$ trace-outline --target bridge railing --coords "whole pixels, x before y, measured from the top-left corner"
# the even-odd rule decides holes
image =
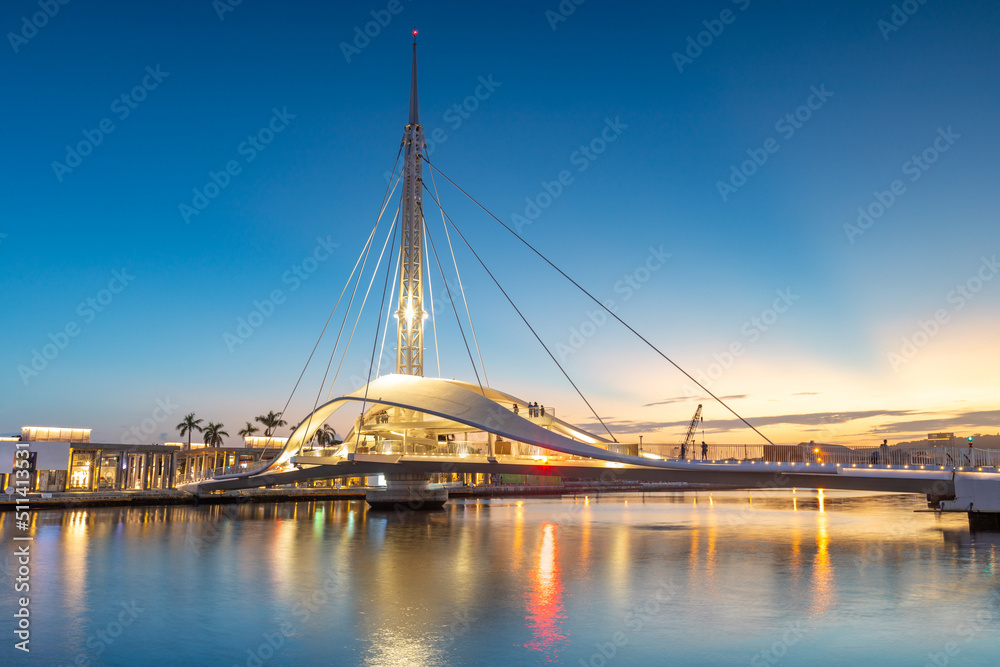
[[[697,445],[690,447],[666,444],[645,444],[640,447],[636,444],[612,443],[606,447],[611,452],[654,459],[704,461],[720,463],[765,462],[828,464],[847,466],[878,465],[967,467],[1000,468],[1000,450],[961,447],[889,448],[884,451],[877,447],[850,448],[843,446],[816,444],[784,445]],[[444,441],[434,444],[394,440],[381,440],[376,444],[358,448],[359,453],[402,456],[485,457],[490,453],[489,444],[483,441]],[[573,456],[520,442],[500,441],[493,445],[493,455],[498,458],[575,460],[589,457]],[[205,470],[181,481],[199,481],[220,474],[244,472],[248,469],[232,467],[227,469]]]
[[[261,469],[267,466],[270,462],[256,462],[245,467],[240,465],[233,465],[215,468],[207,468],[199,470],[192,470],[177,476],[175,484],[184,484],[195,483],[208,480],[213,479],[217,476],[251,472]]]
[[[828,464],[847,466],[890,465],[1000,468],[1000,450],[960,447],[912,448],[889,448],[884,452],[878,447],[851,448],[827,445],[708,445],[682,449],[681,445],[644,445],[612,443],[607,446],[608,451],[653,459],[709,461],[719,463],[768,462]],[[487,456],[489,452],[487,443],[478,441],[450,441],[434,447],[405,445],[401,441],[384,441],[370,453],[431,456]],[[523,443],[505,441],[494,444],[493,454],[499,458],[509,457],[513,458],[586,459]]]
[[[704,446],[700,445],[684,448],[680,445],[646,445],[640,448],[635,445],[612,444],[607,449],[614,452],[668,460],[692,460],[736,463],[746,461],[831,464],[850,465],[933,465],[951,467],[1000,467],[1000,450],[962,447],[900,448],[890,447],[884,451],[877,447],[851,448],[818,444],[802,445],[710,445]]]

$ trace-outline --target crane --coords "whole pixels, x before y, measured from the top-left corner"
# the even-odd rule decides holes
[[[693,445],[694,441],[694,436],[697,425],[702,419],[702,404],[699,404],[689,426],[685,439],[682,446],[686,449],[689,446]]]

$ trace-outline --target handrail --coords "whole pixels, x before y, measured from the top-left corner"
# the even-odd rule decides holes
[[[847,466],[942,466],[948,468],[1000,468],[1000,450],[960,447],[903,448],[888,447],[885,451],[878,447],[849,448],[838,446],[813,444],[807,445],[699,445],[682,449],[681,445],[645,445],[611,443],[606,446],[610,453],[636,456],[655,460],[678,461],[682,460],[727,463],[759,462],[766,463],[805,463]],[[489,456],[488,443],[480,441],[455,441],[441,442],[437,446],[410,442],[399,440],[383,440],[363,453],[400,456],[444,457]],[[542,458],[560,460],[586,459],[528,444],[503,440],[493,443],[493,456],[497,458]]]

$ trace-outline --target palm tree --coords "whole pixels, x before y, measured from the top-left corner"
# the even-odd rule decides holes
[[[245,438],[251,436],[260,430],[250,422],[248,420],[245,427],[238,432],[238,435]]]
[[[329,424],[324,424],[315,434],[316,441],[320,448],[324,448],[331,445],[338,444],[340,441],[335,430]]]
[[[191,438],[193,431],[203,431],[203,429],[200,425],[203,420],[201,419],[195,419],[195,413],[190,413],[185,416],[184,420],[175,427],[178,430],[181,437],[187,435],[188,439],[187,444],[187,449],[190,450],[191,446]]]
[[[312,436],[311,441],[315,442],[315,447],[322,449],[330,445],[337,444],[340,442],[335,431],[331,426],[324,424]]]
[[[255,417],[255,421],[261,423],[265,428],[264,436],[268,437],[272,436],[275,430],[283,426],[287,425],[287,422],[281,418],[282,413],[276,413],[273,411],[269,411],[268,415],[260,415]]]
[[[206,444],[211,447],[220,447],[223,443],[222,436],[230,436],[227,432],[223,430],[223,424],[210,422],[204,427],[204,432]]]

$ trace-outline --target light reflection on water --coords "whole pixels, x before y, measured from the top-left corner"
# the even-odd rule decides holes
[[[999,536],[968,533],[964,515],[913,514],[924,505],[922,497],[800,492],[714,492],[452,502],[438,513],[374,513],[358,502],[33,511],[32,603],[33,652],[22,664],[63,665],[80,656],[97,664],[191,664],[247,665],[267,653],[262,665],[357,664],[370,665],[539,664],[600,664],[601,651],[615,650],[614,664],[751,664],[821,665],[859,664],[924,665],[953,642],[960,652],[949,657],[951,665],[993,665],[1000,646],[1000,588],[994,580]],[[132,599],[144,610],[111,644],[98,639]],[[0,543],[11,545],[13,515],[6,513],[0,523]],[[767,662],[761,651],[781,649],[780,661]],[[9,558],[2,587],[11,591]],[[791,627],[802,631],[787,645]]]
[[[558,552],[556,526],[551,523],[545,523],[542,527],[542,538],[535,567],[530,573],[531,587],[527,604],[529,626],[532,632],[532,639],[526,645],[527,649],[541,653],[546,661],[556,661],[567,639],[561,628],[565,616],[563,612],[561,570],[558,560]]]

